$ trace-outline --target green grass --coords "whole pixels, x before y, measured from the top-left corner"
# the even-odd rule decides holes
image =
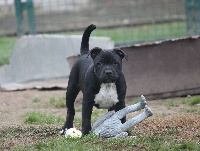
[[[179,106],[181,104],[180,101],[169,100],[171,101],[167,101],[165,104],[166,106],[171,107]]]
[[[179,111],[187,113],[192,113],[200,115],[200,108],[198,107],[193,107],[186,109],[182,109]]]
[[[186,110],[186,112],[191,113],[195,113],[199,115],[200,115],[200,108],[199,107],[197,108],[191,108]]]
[[[199,151],[200,149],[200,144],[199,143],[191,142],[184,142],[182,143],[174,145],[172,148],[169,148],[175,151],[180,150],[182,150],[195,151]]]
[[[182,101],[182,105],[183,104],[193,105],[200,104],[200,97],[195,97],[191,98],[187,98]]]
[[[193,106],[199,104],[200,104],[200,97],[198,96],[199,97],[186,98],[182,100],[171,100],[166,102],[165,105],[171,107],[180,106],[178,105],[185,104]]]
[[[47,123],[45,124],[59,123],[63,123],[64,121],[64,119],[60,117],[57,117],[52,115],[39,112],[29,112],[25,114],[24,118],[24,122],[30,124],[40,124]]]
[[[17,37],[1,37],[0,40],[0,66],[6,64],[10,63],[9,62],[9,58],[15,43],[17,41]]]
[[[35,103],[41,102],[39,98],[35,97],[37,98],[32,99],[32,102]]]
[[[159,40],[166,39],[174,38],[183,37],[187,35],[186,27],[186,23],[183,21],[175,21],[173,22],[167,23],[151,24],[135,26],[127,27],[120,27],[108,29],[97,29],[92,32],[92,35],[95,36],[105,36],[109,37],[119,45],[122,44],[128,44],[142,42]],[[81,32],[65,32],[67,33],[62,33],[67,35],[76,34],[80,35],[83,33]]]
[[[166,151],[171,150],[169,151],[186,150],[199,151],[200,144],[196,142],[184,142],[178,143],[173,140],[172,139],[161,136],[149,136],[133,138],[113,139],[107,139],[99,138],[91,134],[87,136],[80,139],[66,138],[58,138],[50,139],[52,140],[46,142],[44,141],[40,141],[37,143],[33,145],[23,146],[18,146],[12,149],[14,151],[26,151],[24,150],[31,151],[39,150],[42,151],[47,150],[51,151],[55,150],[64,151],[69,151],[74,150],[78,151],[89,150],[91,151],[104,150],[112,151],[113,150],[119,151],[124,150],[147,150],[151,151],[155,150]]]
[[[66,107],[66,103],[64,102],[59,102],[54,106],[57,108],[65,108]]]
[[[109,37],[116,42],[123,43],[123,41],[131,41],[135,43],[139,42],[148,41],[158,40],[163,39],[167,39],[177,37],[182,37],[186,35],[186,27],[185,22],[171,22],[173,23],[168,23],[144,25],[133,27],[126,27],[114,29],[111,29],[107,31],[103,32],[103,30],[96,30],[94,31],[94,35],[99,36],[109,35]]]
[[[138,43],[142,42],[159,40],[166,39],[181,37],[185,36],[187,35],[186,28],[186,23],[183,21],[176,21],[168,23],[151,24],[135,26],[127,27],[120,27],[108,29],[96,29],[92,34],[92,36],[104,36],[109,37],[115,42],[117,46],[120,45],[124,45]],[[0,66],[4,64],[10,63],[9,62],[9,58],[12,50],[17,39],[17,37],[2,37],[4,38],[0,38]],[[61,33],[59,34],[64,34],[68,35],[77,34],[82,35],[83,31],[79,32],[69,32]]]
[[[80,105],[79,104],[76,108],[76,112],[81,112],[82,110],[82,106]]]
[[[52,104],[56,102],[56,98],[54,97],[50,97],[49,100],[50,103]]]
[[[174,135],[179,134],[180,131],[176,128],[170,128],[172,129],[167,129],[166,132],[166,134],[170,135]]]
[[[164,105],[168,106],[169,107],[177,107],[184,104],[187,105],[189,105],[189,108],[185,109],[181,109],[178,111],[185,113],[191,113],[200,115],[200,108],[196,105],[199,104],[200,104],[200,98],[199,96],[195,96],[197,97],[186,98],[179,100],[171,100],[167,101]]]
[[[90,134],[80,139],[69,138],[65,138],[61,137],[56,134],[59,130],[58,128],[54,129],[50,129],[46,128],[41,130],[36,128],[27,131],[31,133],[30,137],[37,135],[38,137],[38,141],[34,141],[34,143],[29,145],[19,145],[15,146],[10,150],[17,151],[33,151],[37,150],[46,151],[44,150],[52,151],[56,150],[63,151],[69,151],[74,150],[78,151],[89,150],[91,151],[104,150],[112,151],[113,150],[119,151],[124,150],[143,150],[152,151],[156,150],[163,151],[176,151],[181,150],[190,151],[200,151],[200,143],[193,141],[185,141],[183,137],[183,139],[176,139],[176,135],[177,136],[181,135],[182,130],[176,127],[172,128],[166,128],[166,132],[158,134],[154,133],[150,134],[141,134],[134,138],[109,139],[101,138],[98,137],[93,134]],[[58,123],[58,117],[38,112],[31,112],[30,117],[36,113],[36,121],[34,117],[27,121],[31,121],[30,123],[37,123],[39,127],[41,123]],[[4,134],[3,137],[7,137],[11,135],[18,136],[18,133],[22,134],[22,136],[28,132],[20,128],[19,128],[12,132],[12,128],[9,132],[9,129],[3,130],[2,134],[0,129],[0,135]],[[92,118],[92,122],[96,121],[105,111],[94,109]],[[190,102],[194,102],[198,103],[198,101],[190,101],[198,97],[183,99],[176,101],[178,105],[183,103],[183,100],[188,100],[186,101],[189,105]],[[75,127],[81,127],[81,117],[75,116],[74,123]],[[192,106],[187,112],[199,112],[198,107]],[[54,104],[58,97],[51,97],[49,98]],[[200,132],[199,130],[195,136],[200,136]],[[136,99],[132,102],[138,102],[139,99]],[[51,137],[46,137],[48,139],[43,139],[50,134]],[[38,120],[37,118],[43,118],[43,120]],[[63,118],[61,123],[63,125]],[[51,120],[45,120],[49,118]],[[40,139],[42,135],[42,139]],[[133,132],[134,135],[134,129]]]
[[[141,98],[142,97],[137,97],[133,99],[128,99],[126,98],[125,102],[127,102],[127,105],[132,105],[137,103],[140,102]]]
[[[42,124],[44,125],[32,125],[24,127],[25,126],[20,126],[0,127],[0,139],[3,138],[7,138],[12,137],[12,138],[16,137],[18,138],[27,137],[44,138],[57,135],[59,130],[61,130],[52,125],[46,125]]]
[[[56,108],[65,108],[66,106],[65,99],[65,95],[61,95],[63,96],[55,97],[53,96],[49,97],[49,102],[44,105],[44,107],[49,108],[55,107]]]

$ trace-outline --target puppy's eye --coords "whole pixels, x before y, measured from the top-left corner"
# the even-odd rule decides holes
[[[101,66],[102,65],[99,61],[97,64],[97,66]]]
[[[118,65],[118,63],[116,62],[112,63],[115,65]]]

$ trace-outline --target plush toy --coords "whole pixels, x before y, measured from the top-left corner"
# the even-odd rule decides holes
[[[129,106],[126,107],[116,112],[115,111],[111,111],[106,113],[102,116],[93,124],[92,129],[91,131],[96,135],[100,137],[109,138],[120,138],[127,137],[128,135],[127,131],[136,124],[140,122],[153,115],[152,111],[151,110],[147,105],[147,103],[145,97],[142,95],[139,103]],[[82,135],[81,131],[80,131],[75,128],[71,128],[66,130],[65,131],[65,137],[79,138],[83,136]],[[121,121],[121,119],[131,112],[134,112],[145,108],[145,111],[122,124]],[[59,132],[62,133],[64,132]]]
[[[153,114],[149,107],[145,104],[147,104],[145,97],[142,95],[139,103],[126,107],[118,111],[117,112],[113,111],[108,112],[102,116],[94,123],[92,128],[92,132],[98,136],[108,138],[119,138],[128,136],[128,135],[127,131],[136,124],[144,120],[150,116],[154,115]],[[121,121],[121,119],[127,115],[129,113],[134,112],[143,109],[145,108],[145,111],[137,116],[129,120],[122,124]]]

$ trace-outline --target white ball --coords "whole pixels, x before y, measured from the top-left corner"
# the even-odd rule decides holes
[[[82,136],[82,132],[81,131],[76,129],[77,128],[69,128],[71,129],[67,129],[65,133],[65,137],[68,138],[68,137],[77,138],[81,138]]]

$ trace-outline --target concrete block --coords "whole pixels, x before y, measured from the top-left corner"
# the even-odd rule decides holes
[[[17,41],[15,45],[9,61],[10,63],[9,65],[5,65],[0,68],[0,84],[8,83],[13,82],[22,82],[38,80],[49,79],[59,78],[64,77],[68,77],[70,72],[70,68],[68,62],[67,64],[66,58],[70,56],[80,54],[81,35],[79,36],[75,36],[53,35],[37,35],[33,36],[25,36],[21,38]],[[113,48],[115,43],[106,37],[90,37],[90,49],[97,46],[103,48]]]

